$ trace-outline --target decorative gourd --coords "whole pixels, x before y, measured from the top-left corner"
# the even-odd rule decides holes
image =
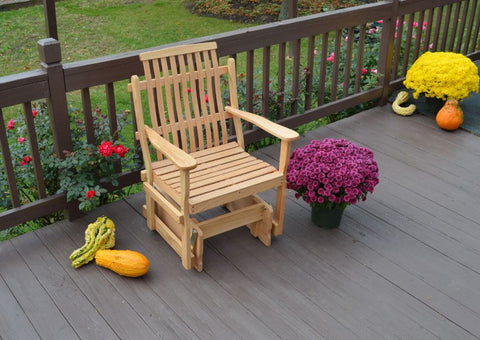
[[[142,254],[138,252],[129,250],[98,250],[95,255],[96,264],[100,266],[111,270],[120,275],[130,277],[136,277],[141,276],[147,273],[150,267],[149,260]]]
[[[463,112],[459,105],[458,101],[454,99],[449,99],[445,104],[439,111],[436,116],[436,121],[439,127],[446,130],[452,131],[458,129],[463,122],[464,118]]]
[[[392,104],[392,110],[396,113],[400,115],[406,116],[410,115],[414,113],[417,107],[413,104],[408,105],[410,106],[404,107],[400,106],[400,104],[402,104],[408,101],[409,97],[409,95],[407,91],[401,91],[397,94],[396,98]]]
[[[115,243],[115,226],[112,220],[104,216],[101,216],[94,222],[88,225],[87,229],[85,231],[85,244],[80,248],[72,252],[69,258],[72,262],[73,268],[78,268],[94,259],[96,251],[100,249],[106,249],[114,247]]]

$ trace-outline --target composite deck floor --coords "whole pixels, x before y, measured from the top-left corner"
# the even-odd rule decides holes
[[[11,339],[226,339],[479,339],[480,332],[480,137],[461,130],[451,133],[440,130],[432,119],[421,115],[406,117],[394,115],[388,106],[367,111],[306,134],[295,146],[305,145],[312,139],[344,137],[373,150],[380,169],[380,183],[366,201],[346,209],[340,228],[336,230],[323,230],[311,224],[308,206],[288,193],[284,234],[274,239],[269,248],[251,236],[246,227],[206,240],[203,273],[184,270],[178,257],[156,233],[149,231],[140,212],[144,198],[142,193],[100,208],[73,222],[64,221],[0,244],[0,339]],[[100,215],[107,215],[116,222],[117,248],[141,251],[151,260],[151,270],[146,276],[134,279],[119,276],[105,269],[89,264],[77,270],[71,268],[68,255],[83,243],[84,227]],[[275,144],[256,153],[275,165],[279,146]],[[274,192],[265,192],[262,196],[273,203]]]

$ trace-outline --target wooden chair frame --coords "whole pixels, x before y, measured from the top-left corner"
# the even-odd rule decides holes
[[[158,232],[182,259],[183,266],[187,269],[194,267],[200,272],[203,267],[203,241],[207,238],[247,224],[250,232],[269,247],[272,235],[282,234],[286,193],[285,177],[291,150],[291,142],[299,138],[298,133],[263,117],[238,109],[235,62],[231,57],[226,66],[219,66],[216,54],[216,42],[173,47],[139,54],[145,70],[145,79],[141,80],[134,74],[128,87],[132,95],[137,126],[136,135],[140,142],[144,159],[145,169],[142,173],[146,198],[144,209],[148,227]],[[242,120],[249,122],[281,139],[280,163],[278,169],[249,155],[244,150]],[[228,213],[200,222],[194,215],[216,206],[227,207]],[[273,208],[255,194],[273,188],[277,189],[276,209],[273,217]],[[228,78],[230,106],[223,106],[220,81],[223,76]],[[142,93],[147,93],[151,126],[145,124],[142,101]],[[233,124],[236,134],[236,142],[228,142],[229,129],[227,121]],[[153,161],[149,145],[153,146],[158,160]]]

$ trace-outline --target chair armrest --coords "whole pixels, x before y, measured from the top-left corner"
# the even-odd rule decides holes
[[[197,165],[197,161],[183,150],[172,144],[159,135],[157,132],[148,126],[145,126],[145,130],[147,137],[155,148],[162,153],[176,165],[179,169],[184,170],[189,170],[195,168]]]
[[[293,141],[298,140],[300,136],[297,132],[293,130],[271,121],[261,116],[248,112],[244,111],[228,106],[225,107],[226,112],[249,122],[255,125],[276,137],[284,141]]]

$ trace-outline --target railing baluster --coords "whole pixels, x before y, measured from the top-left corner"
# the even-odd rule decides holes
[[[322,39],[322,45],[320,63],[320,68],[318,96],[318,105],[320,106],[324,104],[325,102],[325,95],[326,73],[326,68],[328,49],[329,44],[328,43],[329,33],[327,32],[323,34]]]
[[[268,46],[263,49],[263,63],[262,86],[262,115],[267,118],[269,117],[270,87],[270,46]]]
[[[398,67],[400,64],[400,53],[402,48],[403,34],[404,21],[405,17],[402,15],[401,17],[397,19],[395,24],[396,26],[395,47],[395,52],[394,57],[392,75],[393,73],[392,79],[397,79],[398,77]]]
[[[465,55],[469,52],[469,47],[472,37],[472,32],[474,24],[474,20],[476,17],[479,21],[478,17],[480,13],[476,16],[475,16],[477,9],[477,0],[473,0],[471,4],[470,15],[468,20],[467,31],[465,37],[465,43],[463,47],[462,53]],[[467,12],[468,10],[469,4],[466,4]]]
[[[448,51],[454,51],[454,45],[456,40],[460,41],[461,44],[461,36],[459,37],[456,36],[457,32],[457,29],[459,22],[460,11],[461,3],[456,3],[455,6],[455,10],[453,20],[452,30],[450,33],[450,39],[449,44]],[[460,23],[464,26],[465,24],[464,22]],[[463,33],[463,28],[459,31]]]
[[[33,161],[35,178],[36,180],[38,193],[40,198],[46,198],[46,191],[44,181],[42,168],[41,164],[40,153],[38,147],[37,135],[35,129],[33,117],[32,112],[32,107],[30,101],[23,104],[28,136],[30,143],[30,150],[32,157]]]
[[[116,112],[115,98],[114,89],[114,84],[112,83],[107,83],[106,86],[106,91],[107,109],[109,121],[110,133],[114,141],[118,139],[118,126]]]
[[[279,44],[278,67],[278,86],[277,90],[278,94],[277,103],[277,120],[284,117],[284,101],[285,95],[284,97],[285,85],[285,70],[286,64],[285,66],[286,52],[286,43]]]
[[[418,58],[420,50],[420,46],[422,39],[424,26],[423,25],[425,13],[425,11],[421,11],[419,15],[419,16],[416,29],[415,46],[414,51],[413,60],[416,60]]]
[[[433,21],[434,10],[433,9],[429,9],[428,11],[427,24],[426,28],[425,37],[424,43],[422,51],[425,52],[429,50],[430,40],[432,31]]]
[[[403,58],[401,76],[405,76],[409,65],[411,44],[413,33],[413,29],[415,18],[415,14],[411,12],[408,16],[407,36],[405,42]]]
[[[94,145],[96,143],[95,138],[94,123],[92,113],[92,108],[89,88],[85,88],[81,90],[82,102],[83,111],[84,115],[84,119],[86,131],[87,143]]]
[[[435,13],[436,11],[435,30],[434,35],[433,46],[432,50],[437,51],[438,49],[441,28],[443,17],[443,6],[441,7],[437,7]]]
[[[334,50],[334,61],[332,70],[333,70],[332,76],[331,93],[331,101],[333,101],[337,100],[337,92],[339,72],[340,50],[340,42],[342,38],[342,32],[341,30],[337,30],[336,32]]]
[[[355,82],[354,93],[360,93],[362,75],[363,63],[363,59],[365,44],[366,24],[362,24],[364,25],[360,25],[360,34],[358,42],[358,47],[357,64]],[[383,26],[382,28],[382,33],[383,31]]]
[[[353,38],[353,27],[350,27],[347,34],[346,39],[347,46],[345,59],[345,65],[343,87],[343,98],[347,97],[348,95],[348,91],[350,83],[350,77],[352,60]]]
[[[461,19],[457,19],[456,23],[460,22],[459,36],[457,37],[456,46],[454,50],[456,53],[460,53],[461,49],[462,51],[463,38],[465,34],[465,26],[467,21],[469,2],[467,1],[462,1],[463,7]]]
[[[253,104],[254,82],[254,50],[247,51],[246,78],[246,110],[253,113]],[[251,123],[247,122],[246,125],[247,130],[251,129],[252,126]]]
[[[476,16],[477,20],[474,34],[473,35],[474,38],[473,41],[471,52],[475,52],[478,47],[480,50],[480,6],[478,6],[477,11],[478,12]]]
[[[448,39],[450,25],[452,9],[452,4],[450,4],[446,6],[447,10],[443,22],[444,25],[443,28],[442,38],[440,48],[441,51],[444,51],[446,47],[447,37]]]
[[[298,110],[299,96],[300,65],[300,61],[301,41],[299,38],[297,41],[293,42],[293,46],[291,48],[293,59],[292,82],[292,97],[291,110],[290,115],[296,115]]]
[[[311,105],[313,81],[313,69],[314,65],[315,47],[315,36],[309,36],[308,41],[307,68],[305,74],[305,102],[304,109],[305,111],[310,109]]]
[[[6,173],[7,181],[10,193],[10,197],[13,207],[20,207],[20,198],[14,172],[11,155],[8,143],[8,139],[7,137],[3,114],[0,107],[0,143],[2,155],[3,165]]]

